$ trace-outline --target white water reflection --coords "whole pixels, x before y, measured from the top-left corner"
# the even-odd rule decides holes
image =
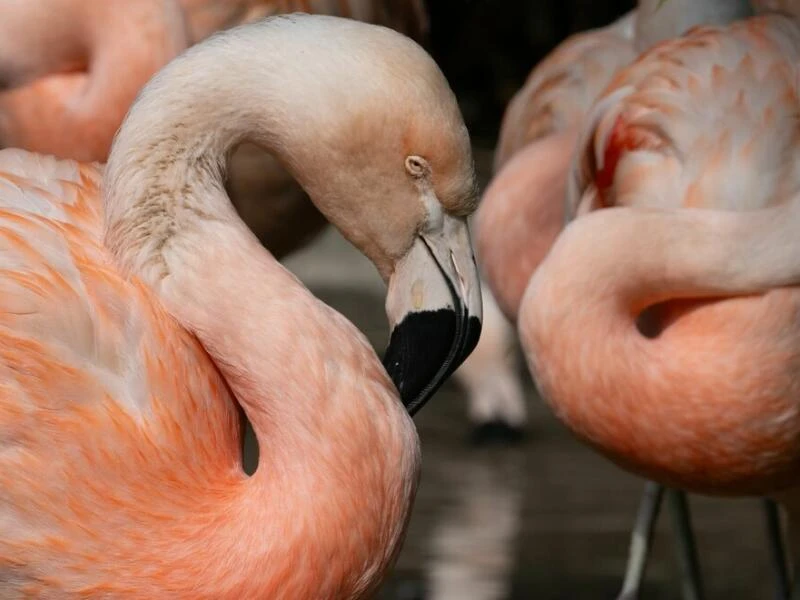
[[[509,596],[511,575],[515,562],[516,537],[520,527],[522,504],[522,490],[519,484],[520,460],[516,453],[508,453],[509,462],[498,468],[497,458],[476,452],[468,454],[475,460],[455,462],[451,480],[452,504],[442,513],[432,529],[428,543],[427,586],[427,600],[500,600]]]

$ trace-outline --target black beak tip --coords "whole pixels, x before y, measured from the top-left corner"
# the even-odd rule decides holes
[[[404,404],[412,415],[425,403],[442,384],[463,362],[476,347],[481,334],[481,321],[476,317],[458,318],[456,312],[450,309],[409,313],[393,330],[384,358],[384,365],[397,388]]]

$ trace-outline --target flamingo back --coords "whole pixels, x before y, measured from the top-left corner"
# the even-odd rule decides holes
[[[580,196],[597,196],[599,205],[676,206],[743,210],[760,208],[790,197],[800,184],[800,172],[795,149],[800,138],[797,67],[800,56],[800,31],[788,18],[772,16],[754,18],[726,28],[696,27],[684,37],[660,43],[615,77],[605,95],[600,99],[579,146],[578,162],[572,176],[578,181],[569,206],[576,207]]]

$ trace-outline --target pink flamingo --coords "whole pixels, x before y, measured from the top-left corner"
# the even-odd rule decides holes
[[[13,0],[4,4],[0,37],[0,147],[17,147],[83,161],[106,161],[114,135],[136,94],[155,72],[187,47],[204,39],[216,31],[271,15],[294,10],[335,14],[390,25],[416,38],[422,37],[428,29],[422,0],[137,0],[133,2],[89,2],[85,0]]]
[[[15,150],[0,150],[1,355],[5,393],[0,401],[0,568],[5,594],[40,597],[213,598],[366,598],[373,593],[399,550],[415,491],[419,462],[418,438],[405,408],[414,413],[473,348],[480,329],[480,293],[466,219],[476,204],[469,139],[452,92],[432,59],[416,43],[390,30],[344,19],[306,15],[270,19],[224,32],[188,50],[156,75],[140,94],[117,135],[102,180],[98,167]],[[234,212],[223,190],[224,154],[244,136],[273,150],[312,197],[318,208],[370,259],[388,283],[387,312],[392,330],[385,370],[364,337],[345,319],[317,300],[266,252]],[[239,403],[254,427],[261,448],[258,470],[248,479],[241,468]]]
[[[772,496],[796,512],[797,459],[796,378],[797,347],[795,317],[800,266],[794,257],[798,131],[796,116],[799,107],[796,68],[800,55],[800,25],[790,16],[774,13],[724,27],[697,28],[680,39],[660,43],[619,75],[599,103],[582,139],[568,195],[568,210],[573,214],[609,206],[576,219],[565,229],[533,276],[523,296],[518,324],[530,367],[552,410],[580,437],[629,470],[667,484],[703,493]],[[669,1],[674,15],[691,8],[686,2]]]
[[[477,242],[482,265],[508,316],[516,318],[521,296],[533,272],[546,254],[560,230],[565,217],[563,203],[565,181],[562,176],[569,162],[577,128],[589,107],[613,73],[623,67],[633,47],[638,52],[679,33],[696,22],[724,23],[750,15],[748,3],[695,3],[689,6],[671,0],[668,8],[655,2],[639,2],[633,27],[630,15],[609,27],[568,40],[536,68],[507,113],[497,161],[501,169],[484,196],[477,221]],[[631,598],[637,595],[642,576],[654,520],[660,503],[661,489],[647,486],[631,546],[631,557],[621,598]],[[670,496],[682,546],[684,566],[690,588],[688,597],[700,597],[701,592],[685,496],[682,492],[671,492]],[[509,161],[507,157],[521,146],[522,150]],[[635,41],[630,39],[630,28],[636,31]],[[767,504],[768,519],[774,509]],[[597,57],[605,58],[605,64],[598,63]]]
[[[13,0],[4,4],[0,34],[0,147],[19,147],[87,161],[105,160],[114,134],[136,94],[152,74],[187,47],[187,34],[181,9],[173,0],[138,0],[134,2],[89,2],[77,0]]]

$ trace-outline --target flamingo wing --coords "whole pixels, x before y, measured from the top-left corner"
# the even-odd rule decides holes
[[[797,117],[799,91],[795,65],[800,61],[800,30],[791,20],[778,14],[749,19],[728,27],[697,27],[684,37],[662,42],[618,75],[595,106],[580,142],[572,175],[571,206],[576,206],[581,195],[599,194],[605,200],[599,204],[631,204],[653,206],[697,206],[742,210],[763,207],[790,197],[795,190],[798,172],[794,165],[800,132]]]
[[[48,564],[47,556],[79,559],[94,548],[109,548],[132,542],[102,540],[103,535],[114,535],[109,522],[126,518],[141,523],[141,507],[163,506],[176,499],[168,493],[177,481],[184,490],[218,477],[217,466],[227,473],[240,469],[240,433],[238,412],[219,373],[198,342],[165,313],[152,293],[140,282],[126,280],[117,271],[102,243],[102,211],[99,194],[100,172],[98,167],[12,149],[0,150],[0,588],[11,584],[5,575],[19,577],[26,565]],[[43,574],[28,573],[30,581]]]

